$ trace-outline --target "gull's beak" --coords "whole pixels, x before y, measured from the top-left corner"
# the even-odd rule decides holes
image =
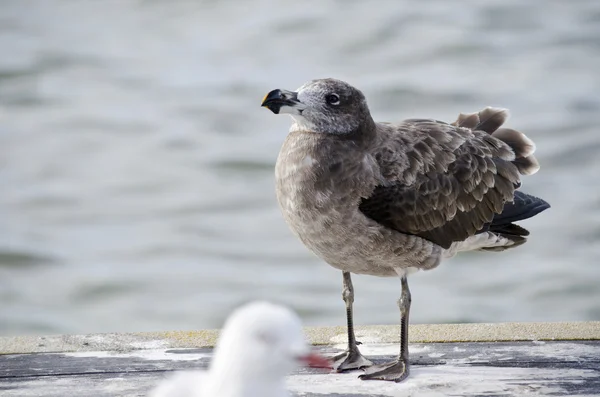
[[[309,352],[309,353],[298,357],[298,361],[302,364],[310,367],[317,368],[333,368],[333,364],[331,360],[314,352]]]
[[[275,89],[267,94],[263,99],[261,106],[267,108],[276,114],[285,113],[301,115],[305,107],[299,100],[296,92],[278,89]]]

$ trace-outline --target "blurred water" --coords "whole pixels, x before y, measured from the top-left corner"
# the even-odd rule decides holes
[[[248,299],[266,296],[292,305],[310,325],[344,325],[340,273],[317,260],[288,232],[275,202],[273,166],[290,121],[259,108],[261,97],[272,88],[294,89],[311,78],[335,77],[347,80],[366,92],[375,119],[390,121],[411,117],[430,117],[452,121],[460,111],[471,112],[492,104],[513,110],[509,125],[526,132],[537,143],[541,172],[525,180],[525,191],[546,198],[554,207],[524,225],[533,232],[529,243],[513,252],[461,255],[435,270],[412,277],[412,322],[600,320],[600,198],[598,184],[600,169],[600,4],[597,0],[571,2],[542,0],[345,2],[309,1],[133,1],[3,0],[0,13],[0,335],[21,334],[166,330],[217,327],[232,307]],[[355,276],[357,324],[396,323],[399,280]]]

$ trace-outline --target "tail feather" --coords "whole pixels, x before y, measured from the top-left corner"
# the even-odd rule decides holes
[[[474,129],[479,123],[479,114],[477,113],[466,114],[460,113],[457,120],[452,125],[465,128]]]
[[[517,167],[521,175],[530,175],[535,173],[541,168],[536,158],[532,154],[531,156],[518,158],[517,158],[511,162]]]
[[[461,113],[456,121],[452,125],[465,128],[484,131],[490,134],[494,133],[507,119],[509,114],[508,109],[488,107],[477,113],[465,114]]]
[[[528,230],[524,228],[519,225],[510,223],[512,224],[500,225],[494,225],[490,226],[490,231],[499,234],[506,236],[522,236],[526,237],[530,234]]]
[[[514,154],[514,158],[511,162],[518,170],[521,175],[531,175],[538,171],[540,167],[538,161],[533,155],[536,148],[535,143],[524,134],[513,129],[502,127],[510,114],[507,109],[488,107],[477,113],[465,114],[459,114],[458,118],[452,125],[473,130],[482,131],[503,142],[511,148]],[[534,216],[550,207],[546,201],[537,197],[515,190],[513,201],[505,203],[500,213],[495,215],[492,221],[484,225],[478,234],[488,232],[501,238],[497,242],[478,249],[489,251],[501,251],[524,244],[527,240],[529,233],[526,229],[514,223]],[[520,188],[520,181],[512,181],[516,189]],[[498,173],[502,174],[502,169],[498,169]],[[507,176],[512,175],[505,172]]]
[[[507,128],[501,128],[493,132],[492,136],[504,142],[510,146],[514,150],[516,158],[523,157],[527,157],[532,155],[535,151],[536,147],[533,141],[531,140],[522,133],[513,129]]]
[[[484,131],[490,134],[492,134],[497,131],[499,127],[503,125],[508,118],[509,114],[508,109],[487,107],[483,110],[479,112],[479,124],[473,129]]]
[[[503,237],[507,238],[513,244],[495,246],[485,247],[479,249],[485,251],[497,252],[506,251],[504,250],[515,248],[525,243],[528,240],[522,236],[509,235],[499,234]]]
[[[507,109],[488,107],[477,113],[465,114],[459,114],[458,118],[452,125],[460,127],[483,131],[504,142],[515,152],[515,159],[513,163],[522,175],[530,175],[535,173],[539,170],[540,166],[537,160],[533,155],[536,148],[535,143],[524,134],[513,129],[507,128],[500,128],[508,118],[509,113]]]

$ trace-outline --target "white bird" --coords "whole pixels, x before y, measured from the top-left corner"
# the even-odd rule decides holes
[[[149,397],[282,397],[289,396],[285,383],[285,377],[299,365],[303,364],[315,367],[331,367],[330,361],[312,351],[303,334],[301,320],[294,312],[283,306],[261,301],[257,301],[244,305],[233,312],[227,320],[225,324],[214,352],[214,357],[208,371],[191,371],[179,372],[166,379],[150,392]]]

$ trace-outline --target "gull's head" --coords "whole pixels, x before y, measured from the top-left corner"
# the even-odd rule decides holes
[[[219,371],[240,372],[232,376],[247,376],[280,379],[300,365],[307,365],[321,367],[332,365],[328,360],[313,352],[304,335],[300,318],[292,311],[285,307],[267,302],[257,301],[245,305],[235,310],[227,320],[222,332],[216,349],[211,371]]]
[[[290,114],[294,120],[293,130],[303,130],[320,133],[345,134],[356,132],[373,124],[365,97],[362,92],[343,81],[329,78],[310,81],[294,91],[276,89],[268,93],[263,100],[261,106],[266,107],[276,114]]]

